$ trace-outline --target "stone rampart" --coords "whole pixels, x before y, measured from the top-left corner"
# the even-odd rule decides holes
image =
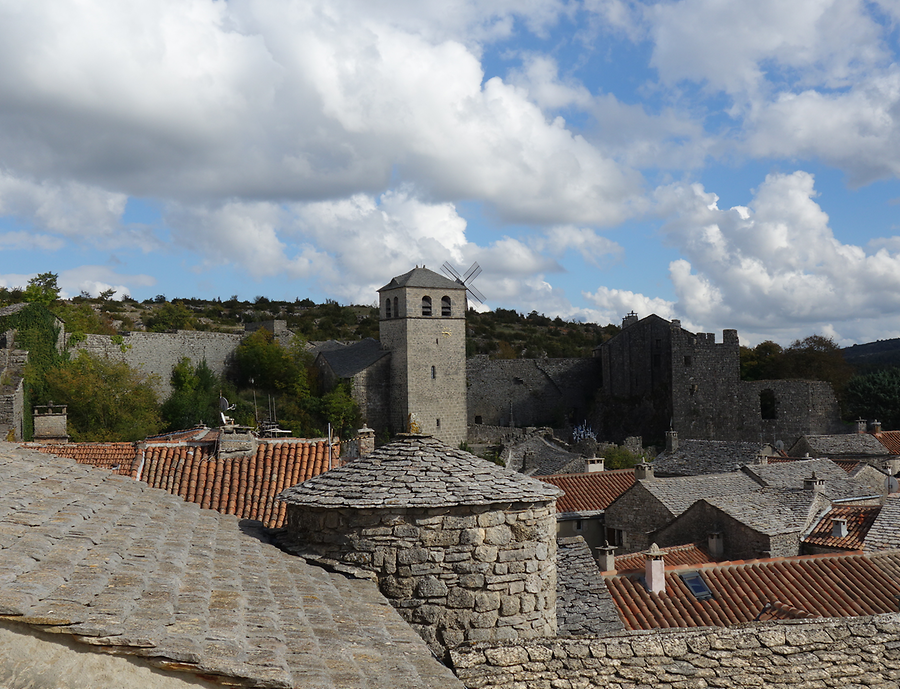
[[[165,399],[172,391],[170,381],[172,368],[186,356],[195,365],[205,360],[210,369],[218,375],[223,375],[229,359],[243,338],[243,334],[196,331],[178,331],[173,333],[131,332],[116,336],[88,334],[84,340],[73,347],[75,351],[84,350],[99,357],[124,362],[146,374],[158,376],[155,387],[160,400]]]
[[[705,687],[799,687],[810,689],[833,687],[873,687],[896,689],[900,684],[900,613],[869,617],[799,620],[753,623],[726,628],[678,629],[623,633],[616,636],[529,640],[506,644],[479,644],[452,649],[451,657],[455,673],[471,689],[546,689],[652,687],[659,689],[685,689]]]
[[[319,556],[376,573],[380,590],[438,654],[465,641],[496,641],[552,635],[556,630],[555,503],[517,503],[513,504],[391,510],[298,508],[288,504],[286,526],[289,533],[302,534],[301,549],[311,549]]]

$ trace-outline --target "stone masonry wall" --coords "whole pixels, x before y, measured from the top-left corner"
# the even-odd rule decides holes
[[[555,503],[517,503],[488,506],[421,509],[373,510],[324,510],[287,505],[287,533],[304,534],[305,543],[295,543],[301,550],[310,549],[323,557],[376,573],[381,591],[439,655],[465,641],[498,641],[554,635],[556,631],[556,526]]]
[[[589,412],[594,395],[600,383],[600,360],[593,358],[491,360],[484,356],[478,356],[467,360],[467,400],[469,426],[477,423],[501,426],[565,426],[567,422],[573,425],[582,422]]]
[[[243,338],[242,334],[189,331],[170,333],[132,332],[123,334],[120,345],[109,336],[90,334],[73,348],[77,351],[86,350],[92,354],[112,360],[123,361],[147,374],[159,376],[155,386],[159,399],[165,399],[172,391],[170,383],[172,368],[185,356],[195,365],[205,360],[210,369],[218,375],[223,375],[228,360]]]
[[[869,617],[784,621],[747,624],[728,628],[680,629],[632,632],[602,638],[546,639],[499,645],[480,644],[454,649],[450,654],[456,675],[471,689],[586,689],[590,687],[614,689],[651,686],[657,689],[687,689],[706,687],[788,687],[810,689],[833,687],[873,687],[897,689],[900,684],[900,613]]]

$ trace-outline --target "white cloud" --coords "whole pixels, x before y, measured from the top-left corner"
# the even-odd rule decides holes
[[[676,318],[676,311],[675,304],[660,298],[654,298],[630,291],[600,286],[594,293],[586,292],[582,295],[595,305],[594,322],[619,324],[624,316],[633,311],[641,318],[654,314],[666,319]],[[685,322],[684,326],[689,327]]]
[[[844,338],[858,330],[857,319],[900,316],[900,254],[883,249],[868,254],[860,247],[841,243],[832,235],[827,216],[815,201],[814,176],[802,171],[787,175],[769,175],[747,208],[718,209],[715,195],[706,192],[699,186],[675,185],[657,190],[660,212],[673,214],[662,230],[686,258],[671,262],[670,273],[678,299],[677,311],[710,328],[737,327],[753,333],[809,333],[810,327],[832,328]]]
[[[623,248],[615,242],[601,235],[594,229],[568,225],[551,227],[547,232],[545,237],[534,241],[534,245],[538,250],[558,257],[563,255],[567,250],[572,249],[576,250],[586,262],[599,267],[605,260],[617,260],[623,255]]]
[[[119,300],[126,296],[130,296],[132,289],[156,285],[156,279],[148,275],[122,275],[106,266],[84,265],[74,268],[60,271],[58,282],[63,297],[69,297],[79,294],[83,291],[95,296],[107,290],[114,290],[113,298]]]

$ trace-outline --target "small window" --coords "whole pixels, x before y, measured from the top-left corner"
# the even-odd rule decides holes
[[[575,525],[575,531],[578,532],[582,532],[583,530],[583,520],[578,519],[580,520],[576,520]]]
[[[437,418],[436,421],[436,428],[440,430],[441,424],[440,418]]]
[[[475,418],[475,424],[483,424],[483,421],[482,416],[478,415],[476,415]]]
[[[661,363],[661,355],[659,354],[653,354],[652,357],[652,365],[655,369],[656,368],[660,367]]]
[[[400,318],[400,314],[398,304],[398,298],[394,297],[393,301],[394,311],[394,317]]]
[[[386,301],[386,318],[390,319],[392,316],[391,300],[389,297]]]
[[[422,317],[430,317],[432,314],[432,301],[430,296],[424,296],[421,303]]]
[[[452,312],[451,304],[451,300],[449,296],[444,296],[441,300],[441,317],[450,317]]]
[[[623,530],[611,528],[606,528],[606,539],[609,545],[618,547],[624,545],[624,534]]]
[[[760,407],[760,412],[762,420],[773,420],[777,419],[777,412],[778,402],[773,390],[769,389],[765,389],[759,393]]]
[[[436,368],[435,366],[431,366],[431,377],[432,379],[436,379]]]
[[[697,392],[699,388],[699,384],[691,384],[689,387],[689,392],[690,396],[692,396]]]
[[[701,601],[713,599],[714,597],[706,582],[702,578],[698,572],[689,572],[680,575],[682,580],[697,599]]]
[[[686,355],[685,357],[684,355],[684,366],[691,366],[692,364],[692,358],[690,355]]]

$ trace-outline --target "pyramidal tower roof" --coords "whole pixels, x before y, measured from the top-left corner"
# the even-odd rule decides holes
[[[562,491],[550,484],[530,478],[481,459],[467,452],[452,448],[430,436],[408,435],[342,467],[334,469],[283,491],[278,498],[290,504],[326,508],[424,508],[466,505],[483,505],[506,502],[537,502],[553,500],[562,495]]]
[[[464,285],[425,268],[416,267],[412,270],[402,275],[395,277],[386,285],[378,290],[380,292],[385,290],[403,287],[412,287],[442,289],[466,289]]]

